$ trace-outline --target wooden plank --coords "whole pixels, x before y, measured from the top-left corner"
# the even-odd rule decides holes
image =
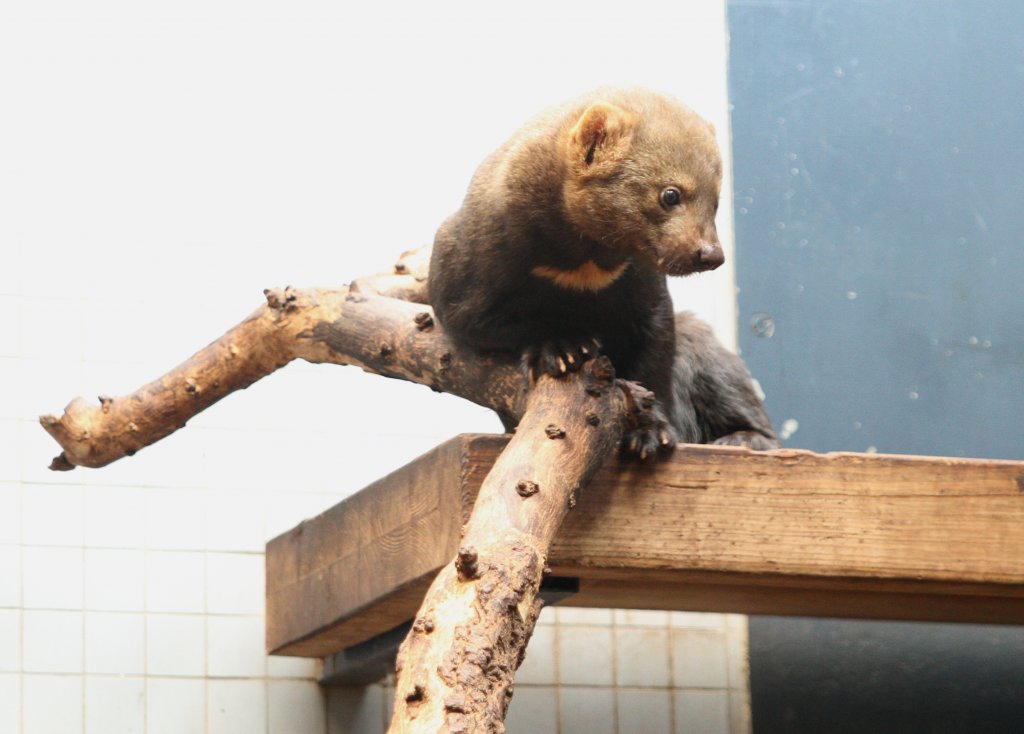
[[[454,556],[464,508],[472,502],[461,496],[466,484],[460,475],[467,437],[456,437],[328,510],[268,542],[266,553],[266,642],[268,650],[282,654],[322,656],[325,646],[338,650],[392,628],[409,619],[440,566]]]
[[[1017,624],[1024,622],[1024,599],[1019,588],[992,588],[985,594],[986,584],[967,587],[937,587],[929,584],[868,582],[824,583],[819,580],[794,580],[788,585],[778,578],[737,577],[708,579],[699,575],[676,573],[670,578],[650,578],[652,574],[644,573],[637,578],[593,578],[581,580],[580,593],[563,602],[563,606],[590,607],[615,607],[757,614],[858,618],[940,622],[944,621]]]
[[[656,466],[623,465],[613,456],[586,489],[560,532],[549,561],[556,575],[580,578],[580,593],[564,602],[570,605],[981,622],[1024,623],[1024,462],[863,454],[819,454],[788,450],[759,453],[729,447],[685,446]],[[419,597],[438,568],[455,554],[460,520],[506,439],[463,435],[268,545],[268,647],[287,654],[326,655],[396,626],[414,614]]]

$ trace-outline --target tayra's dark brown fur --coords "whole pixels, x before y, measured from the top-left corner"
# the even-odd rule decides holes
[[[482,163],[474,176],[462,206],[437,232],[429,272],[429,298],[437,316],[451,337],[478,350],[522,353],[531,370],[559,374],[574,369],[599,349],[610,357],[619,376],[639,381],[659,396],[666,422],[638,429],[626,437],[626,447],[644,457],[679,440],[698,442],[723,440],[768,448],[777,443],[742,361],[719,346],[704,325],[691,318],[680,318],[678,334],[664,275],[684,275],[718,267],[724,260],[715,225],[723,169],[712,126],[689,109],[664,96],[643,90],[603,89],[549,111],[529,123]]]

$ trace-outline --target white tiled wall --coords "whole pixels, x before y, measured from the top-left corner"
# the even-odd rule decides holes
[[[546,608],[542,613],[525,661],[516,678],[514,696],[505,722],[509,734],[732,734],[750,731],[746,658],[746,617],[735,615]],[[364,688],[334,688],[328,692],[327,734],[384,734],[393,690],[385,683]]]
[[[214,339],[259,304],[263,287],[332,285],[388,266],[398,251],[425,241],[457,202],[477,161],[540,106],[602,83],[641,83],[675,93],[714,121],[727,143],[724,3],[638,2],[597,13],[591,3],[531,0],[509,7],[467,2],[348,4],[306,0],[286,5],[209,0],[150,5],[59,1],[0,5],[0,734],[227,734],[371,734],[382,729],[389,706],[386,688],[319,690],[317,663],[262,654],[264,542],[459,431],[494,431],[499,423],[484,411],[425,389],[334,367],[296,364],[225,400],[164,441],[103,469],[53,473],[45,468],[57,448],[35,420],[77,396],[129,393]],[[518,682],[509,731],[744,731],[743,623],[731,618],[573,610],[545,616]],[[731,272],[725,270],[676,284],[681,304],[705,315],[728,341],[734,332]],[[728,248],[731,196],[725,195],[720,223]]]

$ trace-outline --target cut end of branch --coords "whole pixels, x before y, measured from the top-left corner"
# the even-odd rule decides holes
[[[52,429],[59,425],[60,421],[59,417],[54,414],[44,414],[39,417],[39,422],[47,431],[52,433]]]
[[[63,452],[52,459],[49,469],[53,471],[70,471],[74,469],[75,465],[71,463]]]
[[[268,306],[272,309],[278,311],[294,311],[297,307],[296,301],[297,296],[294,290],[291,286],[287,286],[283,289],[264,289],[263,293],[266,298]]]
[[[467,581],[479,577],[478,556],[477,551],[473,548],[464,546],[459,549],[455,563],[456,569],[460,580]]]
[[[406,694],[405,699],[407,703],[414,703],[423,701],[426,697],[426,687],[422,684],[416,684],[411,691]]]
[[[432,619],[423,617],[417,617],[412,628],[415,632],[426,634],[432,634],[435,628],[435,625]]]
[[[601,355],[594,360],[593,366],[588,374],[593,378],[594,382],[598,383],[602,383],[606,386],[610,386],[615,379],[615,371],[611,361],[606,355]]]
[[[419,331],[428,331],[432,329],[434,325],[434,321],[431,312],[419,312],[414,318],[414,322]]]
[[[549,439],[563,439],[566,435],[565,429],[553,424],[549,424],[544,431]]]
[[[529,480],[522,480],[517,483],[515,488],[520,497],[527,498],[534,495],[539,491],[539,487],[537,483]]]
[[[428,273],[432,247],[428,245],[414,248],[402,253],[394,266],[394,273],[400,275],[411,275],[417,281],[425,281]]]

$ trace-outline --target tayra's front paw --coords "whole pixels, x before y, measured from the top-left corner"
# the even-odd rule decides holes
[[[768,437],[756,431],[738,431],[715,439],[712,443],[716,445],[724,445],[746,447],[754,450],[763,451],[777,449],[781,446],[780,442],[776,439]]]
[[[648,390],[639,401],[638,410],[633,410],[634,422],[625,432],[620,446],[620,453],[626,458],[635,458],[641,461],[647,461],[672,452],[678,443],[678,437],[675,430],[668,420],[661,405]]]
[[[581,341],[565,340],[549,341],[527,348],[523,355],[523,367],[531,381],[535,381],[542,374],[558,377],[577,370],[588,360],[596,356],[600,349],[600,344],[595,338]]]

